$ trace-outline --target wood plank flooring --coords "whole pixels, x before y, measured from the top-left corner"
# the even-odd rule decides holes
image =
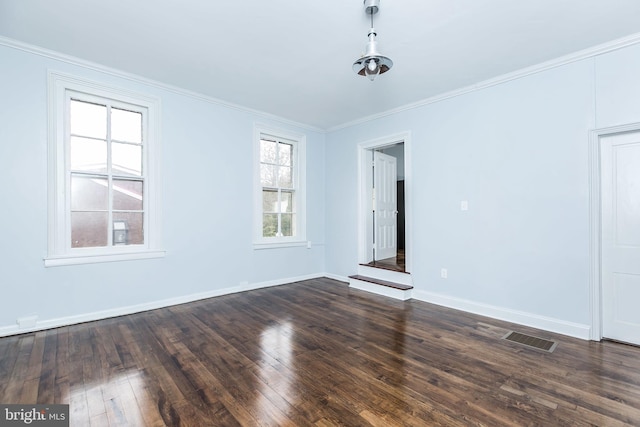
[[[375,260],[370,262],[366,264],[360,264],[362,265],[377,268],[393,271],[402,272],[406,272],[406,258],[404,249],[399,249],[395,257],[388,258],[380,260]]]
[[[0,403],[69,403],[72,426],[483,426],[605,426],[640,425],[640,349],[611,342],[589,342],[522,327],[416,301],[398,301],[348,288],[345,284],[327,279],[316,279],[283,286],[236,294],[134,315],[0,339]],[[531,349],[501,339],[510,329],[560,342],[553,354]]]

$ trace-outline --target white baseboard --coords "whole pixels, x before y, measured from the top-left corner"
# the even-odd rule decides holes
[[[308,275],[274,280],[231,287],[140,304],[95,312],[60,318],[37,321],[35,327],[20,329],[17,324],[0,327],[0,337],[33,332],[43,330],[137,313],[235,293],[276,286],[307,280],[325,277],[342,282],[349,283],[349,277],[328,273],[317,273]],[[514,323],[558,333],[586,340],[591,338],[589,325],[570,322],[519,311],[507,309],[420,290],[413,289],[412,295],[414,299]]]
[[[346,276],[337,275],[332,273],[325,273],[327,272],[323,273],[323,277],[347,283],[349,283],[350,279]]]
[[[414,289],[412,294],[414,299],[476,314],[548,331],[587,340],[591,339],[590,325],[575,323],[525,312],[498,307],[476,302],[443,295],[420,290]]]
[[[231,287],[155,301],[129,306],[59,318],[37,321],[35,326],[21,329],[17,324],[0,327],[0,337],[33,332],[87,322],[99,320],[142,312],[157,309],[225,295],[287,284],[295,282],[319,278],[327,276],[324,272],[308,275],[274,280]]]

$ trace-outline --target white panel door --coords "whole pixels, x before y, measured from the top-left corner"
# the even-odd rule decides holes
[[[601,187],[602,219],[602,281],[603,337],[640,345],[640,131],[612,135],[601,138]]]
[[[396,158],[374,150],[374,198],[375,260],[381,260],[397,256],[397,162]]]

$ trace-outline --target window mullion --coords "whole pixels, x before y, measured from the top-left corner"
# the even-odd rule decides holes
[[[277,229],[276,236],[280,237],[283,235],[282,232],[282,211],[281,207],[282,203],[282,191],[279,187],[277,191],[278,192],[277,203]]]
[[[108,203],[107,210],[108,208],[107,241],[107,246],[112,248],[113,244],[113,182],[112,159],[111,120],[111,105],[107,105],[107,164],[108,186]]]
[[[64,108],[64,117],[63,121],[64,143],[63,149],[64,153],[64,187],[65,191],[64,208],[64,222],[65,220],[63,234],[65,243],[64,244],[65,252],[69,251],[73,245],[72,243],[71,220],[72,213],[71,208],[71,182],[72,178],[70,149],[71,141],[71,96],[65,91]]]
[[[276,233],[276,237],[282,237],[281,224],[281,211],[280,207],[281,203],[281,192],[279,179],[280,175],[279,166],[278,158],[279,160],[280,143],[276,138],[275,143],[276,150],[275,151],[274,167],[275,179],[275,185],[277,193],[276,214],[277,222]]]

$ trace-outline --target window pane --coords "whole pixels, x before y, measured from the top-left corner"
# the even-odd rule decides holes
[[[277,166],[261,164],[260,166],[261,176],[261,185],[264,187],[276,187],[276,176]]]
[[[100,178],[93,178],[74,175],[71,178],[71,209],[74,211],[97,210],[108,210],[108,180]]]
[[[72,170],[92,172],[107,173],[107,146],[106,141],[76,137],[71,137],[70,142],[70,161]]]
[[[277,222],[278,214],[263,214],[263,237],[275,237],[277,232]]]
[[[286,212],[290,213],[294,211],[293,208],[293,193],[289,192],[284,192],[284,190],[281,194],[281,208],[280,212]]]
[[[261,163],[267,163],[276,164],[276,157],[277,143],[274,141],[272,141],[261,139],[260,144],[260,159]]]
[[[127,244],[144,244],[143,213],[125,213],[119,212],[113,214],[113,220],[114,224],[113,229],[113,246]]]
[[[282,214],[281,219],[281,226],[282,230],[281,231],[283,236],[293,236],[293,219],[294,215],[292,214]]]
[[[263,212],[275,212],[275,213],[279,212],[278,207],[278,192],[276,191],[263,190]]]
[[[293,147],[292,144],[279,143],[279,164],[282,165],[291,166],[292,162]]]
[[[143,181],[125,180],[121,180],[113,179],[113,209],[118,210],[143,210]]]
[[[142,176],[142,146],[139,145],[125,144],[114,142],[112,144],[112,172],[117,175],[121,175]]]
[[[142,143],[142,115],[141,113],[113,108],[111,110],[111,138],[114,140],[138,143]]]
[[[292,168],[287,166],[280,166],[279,169],[279,178],[278,185],[283,188],[291,188],[293,187],[292,182]]]
[[[71,134],[97,138],[106,139],[107,120],[106,105],[99,105],[81,101],[71,100],[70,105],[70,130]]]
[[[71,212],[71,245],[73,248],[106,246],[108,242],[107,237],[108,229],[107,224],[109,215],[105,212]]]

